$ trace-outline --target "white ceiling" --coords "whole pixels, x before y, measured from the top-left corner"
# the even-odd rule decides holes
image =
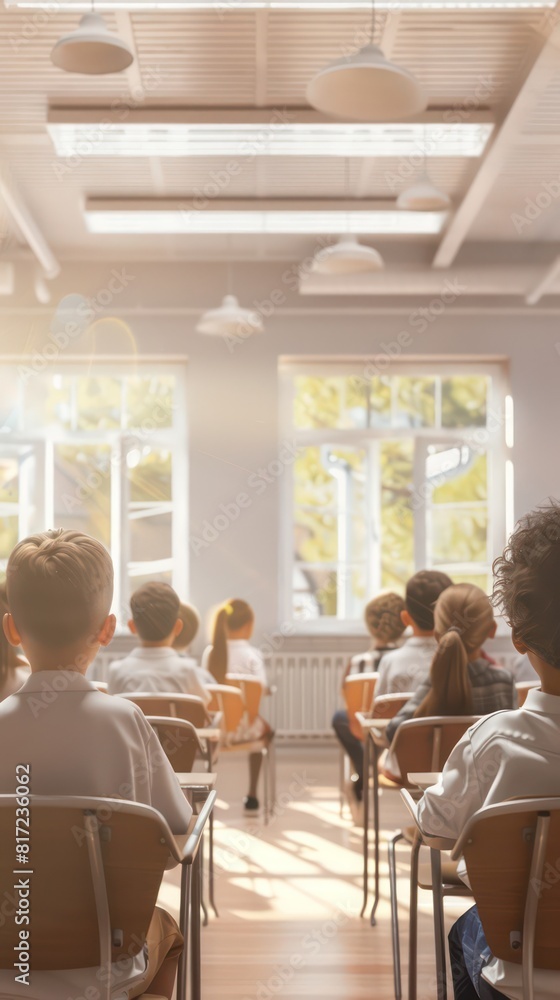
[[[85,197],[193,197],[228,158],[162,158],[85,157],[75,164],[58,160],[45,126],[49,105],[108,107],[114,100],[137,107],[285,108],[305,106],[305,86],[317,69],[366,42],[369,13],[355,10],[233,10],[223,1],[213,10],[107,13],[110,28],[132,38],[138,56],[132,69],[122,76],[94,78],[68,75],[52,66],[49,53],[57,39],[77,26],[79,14],[0,8],[0,150],[3,182],[15,188],[57,258],[181,257],[215,258],[230,254],[252,258],[294,257],[313,246],[313,238],[270,236],[117,236],[88,234],[83,220]],[[378,12],[376,35],[387,54],[413,72],[428,91],[430,109],[454,109],[467,120],[473,108],[490,109],[496,120],[494,138],[482,158],[429,158],[430,178],[454,199],[448,232],[442,236],[399,238],[402,246],[417,242],[438,267],[449,267],[470,241],[530,244],[560,242],[560,197],[530,225],[516,228],[513,220],[542,189],[543,181],[560,177],[560,53],[557,48],[556,10],[410,10],[404,9]],[[394,198],[388,177],[398,173],[400,161],[385,158],[299,157],[251,157],[228,183],[227,198]],[[9,256],[17,245],[26,245],[22,235],[0,208],[0,256]],[[392,237],[371,238],[370,242],[385,243]]]

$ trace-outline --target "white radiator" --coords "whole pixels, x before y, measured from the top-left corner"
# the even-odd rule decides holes
[[[342,677],[349,658],[356,653],[355,649],[347,652],[286,652],[275,654],[267,659],[267,670],[270,682],[276,689],[275,694],[264,702],[263,713],[275,731],[279,740],[299,742],[308,740],[321,741],[333,738],[331,723],[333,713],[342,705],[340,693]],[[127,653],[123,649],[114,652],[104,651],[96,660],[93,676],[99,680],[105,679],[109,663]],[[495,652],[495,658],[504,666],[509,666],[517,654],[508,652]]]

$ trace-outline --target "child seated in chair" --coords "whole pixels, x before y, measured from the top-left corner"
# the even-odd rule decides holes
[[[0,794],[14,794],[16,766],[24,762],[30,765],[32,795],[61,795],[121,798],[150,805],[164,816],[174,834],[186,833],[193,812],[154,733],[140,709],[127,700],[107,697],[84,677],[99,648],[109,645],[115,631],[115,618],[110,612],[113,589],[113,568],[109,554],[99,542],[79,532],[59,529],[32,536],[17,545],[7,563],[7,589],[10,612],[4,615],[3,629],[13,647],[22,647],[31,667],[31,675],[21,688],[0,704]],[[148,934],[147,951],[113,965],[115,985],[146,973],[140,986],[132,989],[131,997],[148,991],[171,998],[183,938],[170,914],[156,907]],[[0,996],[14,998],[23,996],[38,1000],[65,1000],[70,996],[89,995],[97,983],[98,968],[54,972],[32,971],[30,985],[15,984],[13,969],[0,971]]]
[[[372,599],[366,606],[364,614],[365,623],[372,638],[371,649],[366,653],[353,656],[346,669],[343,680],[358,673],[378,671],[384,656],[394,649],[406,627],[406,621],[402,620],[406,604],[398,594],[389,592]],[[339,709],[335,713],[331,722],[338,740],[352,762],[354,770],[351,780],[351,792],[358,802],[362,801],[364,759],[363,742],[353,730],[347,709]]]
[[[180,599],[169,584],[153,580],[143,585],[133,593],[130,603],[132,617],[128,624],[130,631],[140,639],[140,644],[126,657],[111,664],[108,677],[108,690],[110,694],[117,694],[137,692],[177,693],[196,695],[206,703],[209,698],[194,662],[182,656],[173,648],[173,644],[184,628],[180,613]]]
[[[419,821],[425,833],[456,840],[470,819],[481,807],[504,802],[513,798],[558,796],[560,784],[558,751],[560,746],[560,504],[552,502],[527,515],[517,526],[503,554],[494,564],[495,581],[494,599],[512,628],[512,640],[518,652],[527,655],[541,681],[540,688],[531,689],[523,706],[519,710],[498,712],[483,719],[469,729],[450,755],[438,784],[427,790],[419,806]],[[461,917],[450,931],[450,947],[456,1000],[471,1000],[508,997],[523,1000],[521,966],[492,958],[475,906]],[[560,995],[560,972],[536,969],[534,978],[536,1000],[552,1000]]]
[[[204,686],[215,683],[214,677],[206,670],[202,669],[190,655],[190,647],[194,640],[198,632],[200,624],[200,618],[195,608],[191,605],[181,602],[179,609],[179,617],[184,625],[181,630],[175,637],[172,644],[172,648],[196,670],[199,679]]]
[[[218,611],[214,622],[213,643],[204,651],[201,667],[213,676],[215,683],[223,685],[228,683],[227,674],[241,674],[259,681],[265,693],[268,689],[268,682],[263,658],[259,650],[250,643],[254,628],[254,611],[248,603],[240,599],[232,599],[224,604]],[[243,721],[231,741],[240,743],[255,740],[270,742],[273,737],[272,730],[265,720],[258,716],[249,726]],[[248,811],[254,811],[260,808],[257,794],[259,777],[262,764],[262,753],[250,753],[249,758],[249,786],[248,793],[244,800],[244,808]]]
[[[491,601],[478,586],[465,583],[450,586],[439,596],[434,613],[435,633],[437,644],[428,676],[387,726],[386,735],[388,742],[392,741],[400,725],[408,719],[435,716],[454,716],[485,715],[504,709],[517,708],[517,694],[512,673],[494,664],[488,657],[483,656],[483,643],[497,632]],[[398,777],[398,767],[390,752],[383,768],[388,777]]]

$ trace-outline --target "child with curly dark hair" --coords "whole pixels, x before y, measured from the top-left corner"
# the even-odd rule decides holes
[[[560,788],[559,750],[560,734],[560,503],[551,499],[547,504],[525,516],[517,526],[503,554],[494,563],[494,602],[511,626],[513,642],[519,653],[527,655],[541,682],[540,688],[531,689],[522,708],[490,714],[470,728],[449,757],[439,782],[427,790],[419,806],[419,822],[426,833],[456,839],[474,813],[482,807],[525,796],[557,796]],[[519,1000],[523,998],[521,965],[494,959],[488,947],[477,910],[474,906],[451,928],[450,943],[455,996],[464,1000],[510,997]],[[560,995],[560,973],[539,968],[535,973],[536,996],[542,1000]]]

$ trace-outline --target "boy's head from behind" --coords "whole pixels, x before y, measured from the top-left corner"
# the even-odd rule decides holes
[[[412,626],[415,632],[430,634],[434,632],[434,611],[435,605],[441,593],[452,585],[452,580],[444,573],[433,570],[421,570],[409,579],[406,586],[405,605],[406,609],[403,616],[404,624]]]
[[[174,639],[172,645],[174,649],[181,651],[186,649],[190,646],[197,634],[200,623],[200,619],[198,613],[195,608],[190,605],[184,603],[180,603],[178,616],[182,622],[182,628],[180,632]]]
[[[494,563],[494,604],[499,607],[511,627],[514,644],[520,652],[533,654],[547,665],[560,673],[560,504],[552,499],[548,504],[529,513],[519,522],[502,555]]]
[[[173,588],[169,584],[159,581],[151,581],[138,588],[133,594],[130,601],[132,620],[128,623],[131,630],[138,635],[142,642],[148,645],[169,645],[181,632],[183,625],[179,615],[180,607],[180,600]]]
[[[71,651],[81,656],[79,667],[83,665],[90,651],[92,660],[98,646],[109,644],[116,623],[110,612],[113,593],[113,568],[110,555],[101,543],[89,536],[73,530],[55,529],[31,536],[17,544],[10,556],[7,568],[7,594],[10,612],[5,618],[5,631],[10,642],[16,646],[20,642],[29,656],[32,666],[37,662],[53,666],[72,666],[69,662],[59,661],[59,654]]]
[[[369,633],[381,644],[388,644],[395,643],[401,636],[406,626],[401,617],[405,607],[404,600],[398,594],[390,592],[378,596],[369,602],[365,609],[365,620]]]

